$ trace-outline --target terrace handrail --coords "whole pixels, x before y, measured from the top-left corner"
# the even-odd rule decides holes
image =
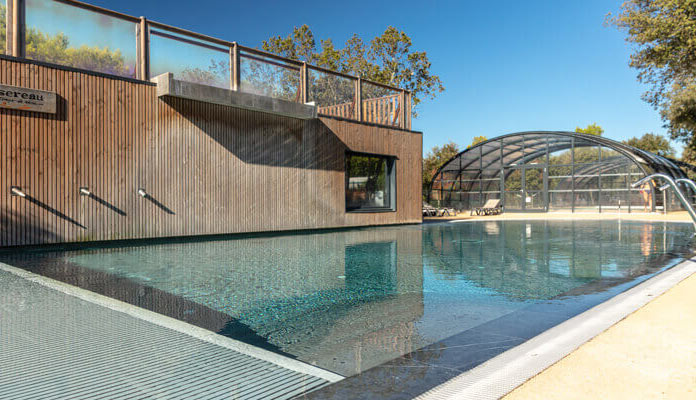
[[[76,0],[53,0],[53,1],[137,24],[136,37],[137,56],[136,77],[142,80],[150,80],[150,34],[157,35],[222,52],[229,51],[230,57],[230,90],[239,90],[240,74],[239,62],[240,56],[282,67],[300,71],[302,78],[300,82],[300,94],[297,100],[306,102],[308,90],[307,83],[308,69],[314,70],[352,80],[355,82],[356,89],[354,95],[357,104],[362,104],[364,100],[360,86],[367,84],[398,92],[399,102],[399,127],[411,130],[411,91],[371,80],[284,57],[265,51],[240,45],[236,42],[225,40],[140,17],[133,16]],[[25,0],[7,0],[8,10],[8,17],[12,16],[12,24],[7,25],[8,54],[15,57],[25,57],[26,45],[24,41],[26,29]],[[169,35],[169,32],[206,42],[201,43],[185,38]],[[354,116],[362,122],[361,110],[357,109]],[[151,31],[152,27],[166,32]],[[219,48],[210,44],[224,47]]]
[[[668,185],[672,187],[682,205],[687,211],[691,217],[693,221],[694,227],[696,230],[696,212],[693,208],[689,201],[687,200],[682,192],[678,187],[678,185],[673,178],[665,174],[661,173],[656,173],[645,177],[631,184],[632,189],[640,186],[647,182],[657,178],[663,179]]]

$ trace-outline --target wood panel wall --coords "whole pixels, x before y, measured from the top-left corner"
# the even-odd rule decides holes
[[[156,97],[154,85],[0,57],[0,83],[57,92],[59,99],[57,115],[0,109],[0,247],[52,243],[340,227],[421,222],[421,134],[328,118],[303,120],[182,99]],[[397,156],[397,212],[345,213],[345,154],[347,150]],[[20,186],[28,198],[10,196],[10,186]],[[92,197],[80,196],[79,187],[89,187]],[[142,187],[150,194],[145,199],[136,193]]]

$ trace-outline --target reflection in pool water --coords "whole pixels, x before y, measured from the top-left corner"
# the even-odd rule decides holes
[[[252,237],[113,248],[11,253],[0,254],[1,261],[115,297],[311,363],[346,376],[352,375],[463,332],[502,321],[533,306],[566,307],[552,311],[567,318],[607,299],[607,289],[656,271],[688,250],[692,240],[690,224],[644,223],[613,221],[497,221],[414,225],[288,235]],[[513,339],[527,338],[512,325],[505,334]]]

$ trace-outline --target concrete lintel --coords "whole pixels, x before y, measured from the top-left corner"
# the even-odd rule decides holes
[[[157,97],[169,96],[216,104],[286,116],[301,119],[308,119],[317,118],[317,107],[275,98],[199,84],[174,79],[174,75],[170,73],[164,73],[150,80],[157,84]]]

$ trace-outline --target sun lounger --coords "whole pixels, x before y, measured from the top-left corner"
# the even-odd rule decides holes
[[[457,216],[457,211],[453,208],[436,208],[424,202],[423,207],[423,216],[438,216],[438,217],[447,215],[448,216]]]
[[[431,206],[427,204],[423,204],[423,216],[437,216],[438,214],[438,210],[434,207]]]
[[[501,205],[501,199],[490,199],[481,207],[476,207],[471,210],[471,214],[472,216],[475,212],[477,216],[478,215],[497,215],[502,213],[503,209]]]

